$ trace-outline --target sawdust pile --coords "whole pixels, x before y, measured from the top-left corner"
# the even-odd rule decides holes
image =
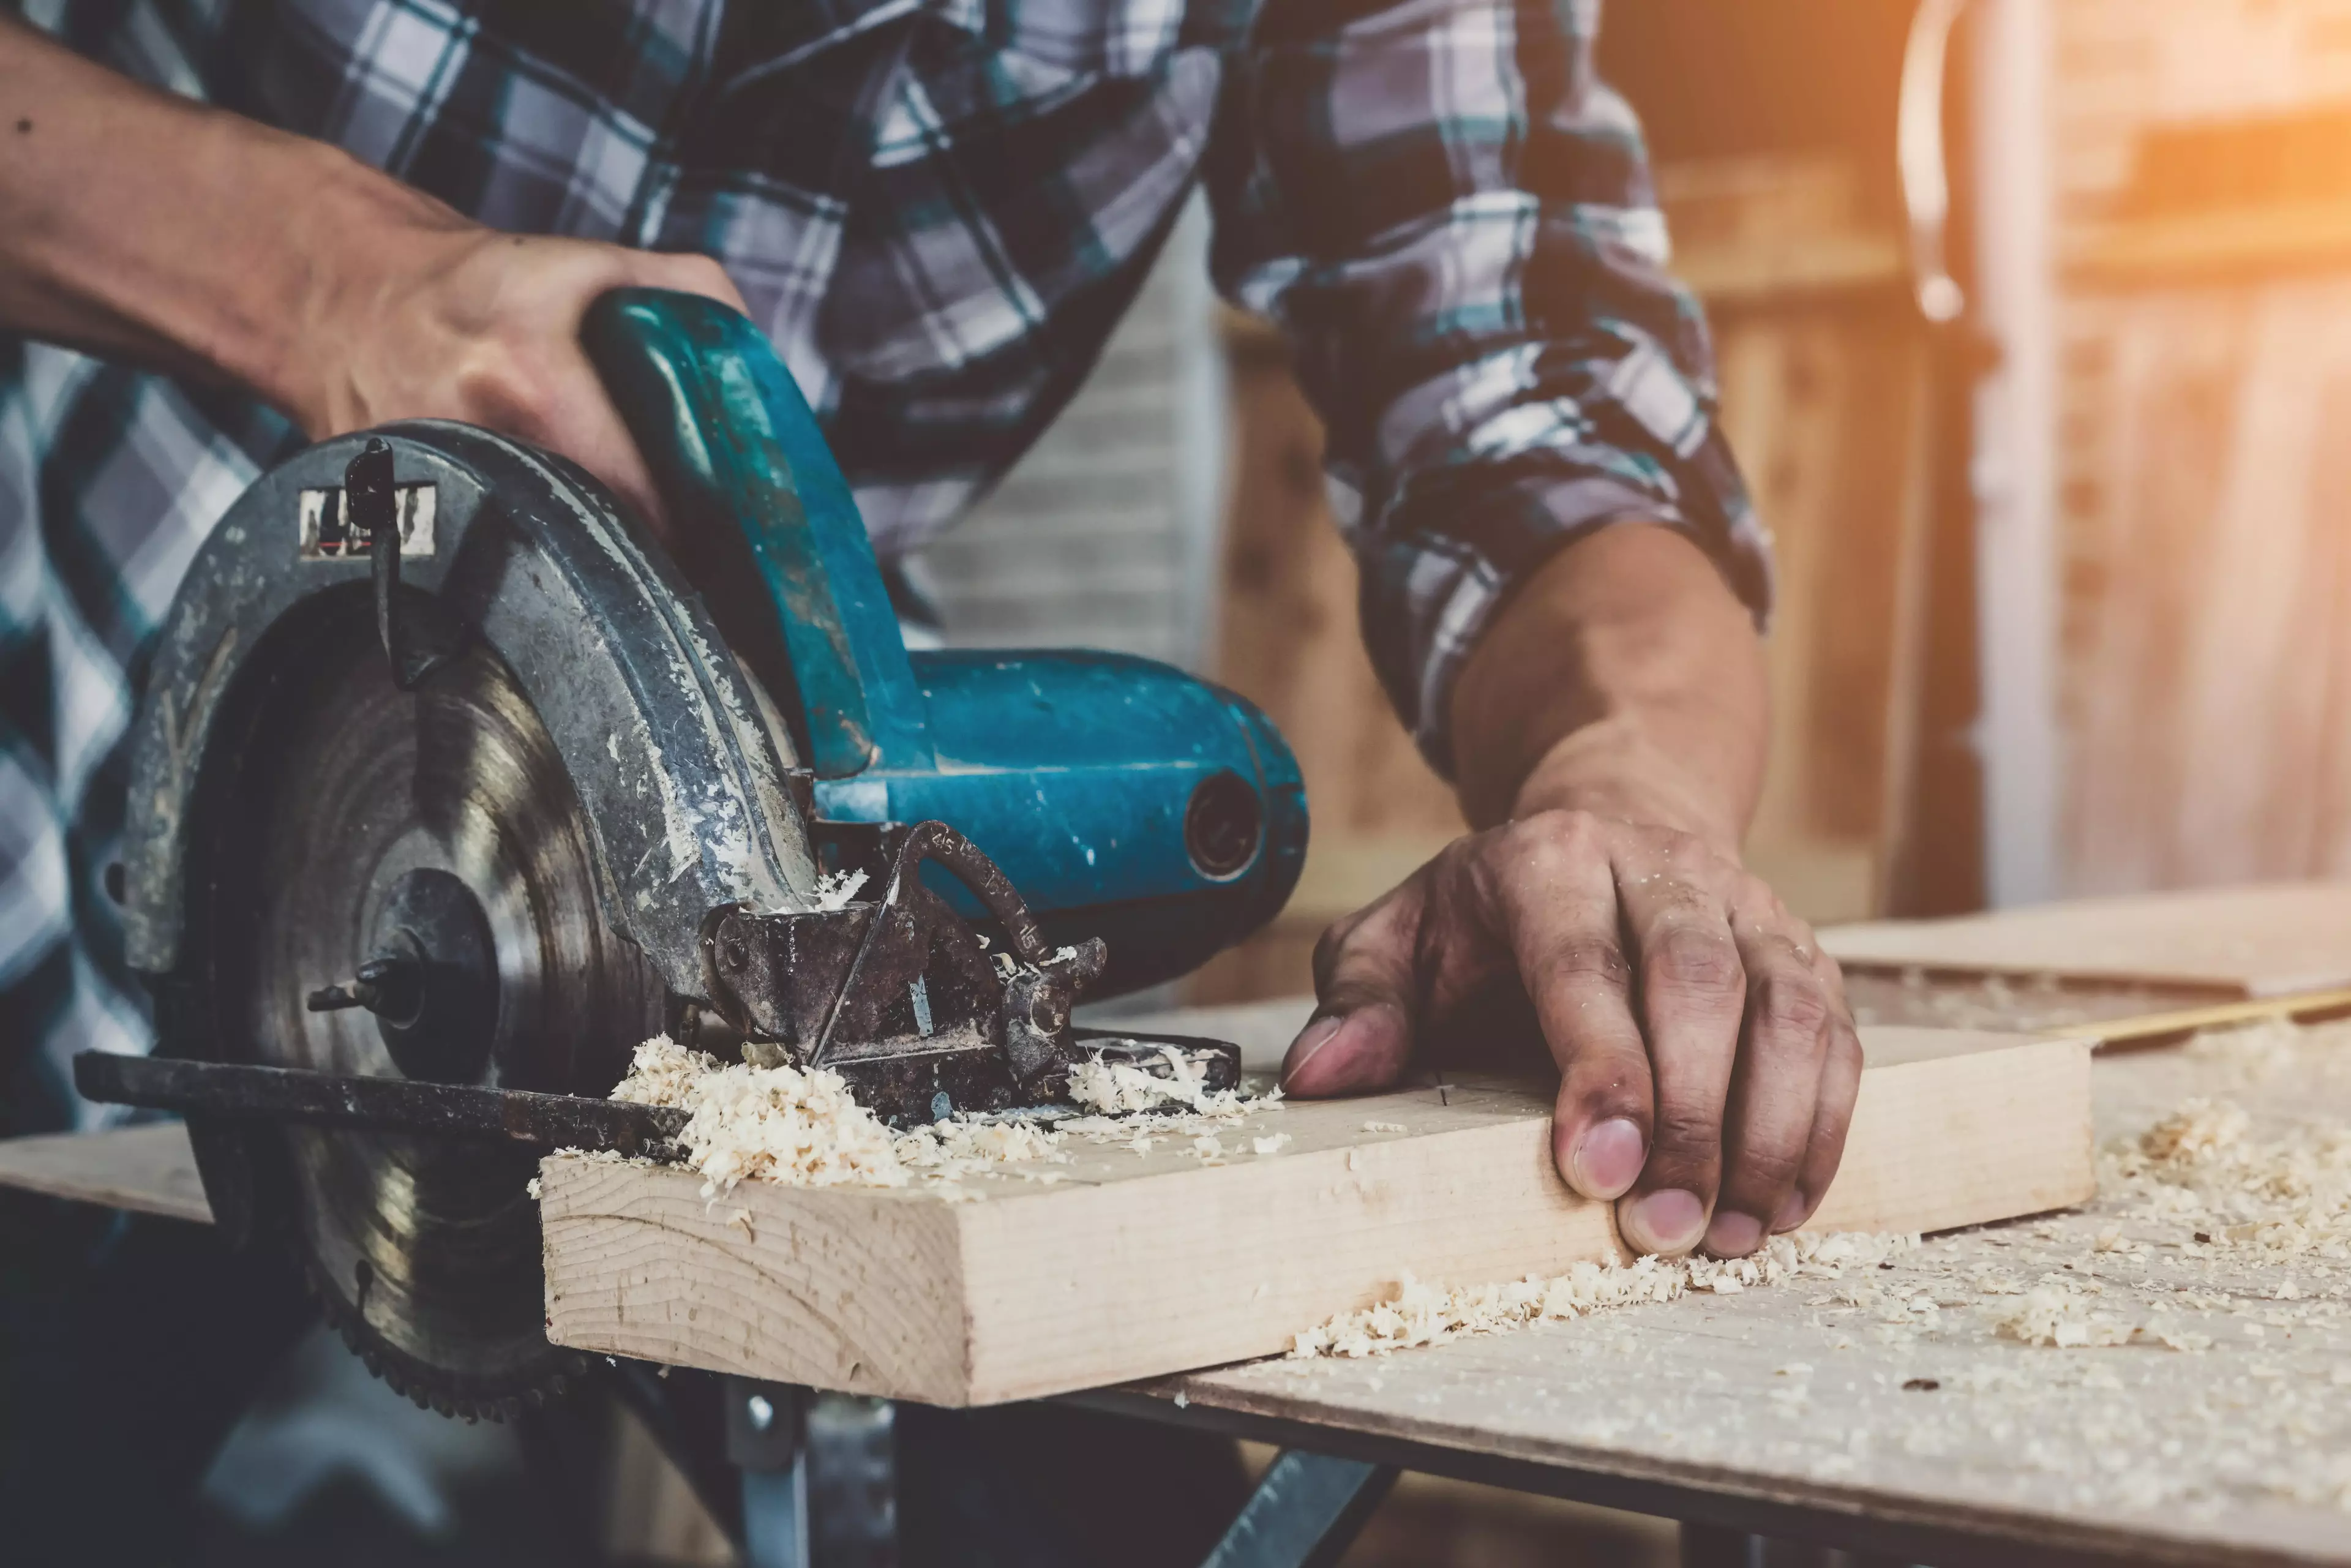
[[[664,1033],[637,1047],[630,1073],[611,1092],[611,1099],[684,1110],[691,1114],[681,1138],[692,1167],[705,1176],[706,1198],[753,1177],[804,1186],[902,1186],[912,1179],[891,1131],[852,1097],[842,1078],[829,1070],[721,1064],[713,1057],[679,1045]]]
[[[1692,1291],[1732,1295],[1751,1288],[1774,1286],[1801,1276],[1841,1277],[1847,1269],[1872,1269],[1919,1245],[1916,1235],[1832,1234],[1772,1237],[1754,1257],[1728,1260],[1644,1257],[1627,1265],[1581,1263],[1562,1275],[1444,1291],[1405,1275],[1395,1300],[1339,1316],[1294,1336],[1291,1359],[1358,1358],[1469,1336],[1503,1332],[1541,1321],[1567,1321],[1607,1310],[1675,1299]]]
[[[2269,1137],[2252,1136],[2250,1114],[2233,1103],[2199,1098],[2186,1103],[2136,1140],[2109,1149],[2102,1162],[2101,1183],[2126,1197],[2132,1219],[2186,1229],[2193,1245],[2251,1248],[2273,1254],[2339,1261],[2351,1258],[2351,1128],[2332,1123],[2294,1124]]]
[[[1104,1113],[1045,1124],[1033,1119],[972,1115],[895,1133],[853,1098],[842,1078],[830,1070],[726,1064],[661,1035],[637,1048],[630,1072],[610,1094],[612,1099],[686,1110],[691,1117],[682,1135],[688,1165],[705,1177],[704,1197],[714,1197],[749,1179],[803,1186],[925,1187],[958,1199],[977,1199],[981,1189],[960,1185],[968,1176],[1008,1177],[1044,1184],[1064,1181],[1071,1138],[1146,1152],[1169,1136],[1191,1137],[1203,1158],[1226,1157],[1212,1131],[1281,1103],[1278,1091],[1259,1099],[1205,1087],[1203,1069],[1172,1051],[1173,1080],[1097,1060],[1080,1067],[1094,1088],[1085,1103]],[[1249,1140],[1254,1154],[1270,1156],[1288,1145],[1286,1134]],[[1165,1113],[1167,1106],[1187,1106],[1188,1113]]]
[[[1213,1116],[1238,1114],[1246,1104],[1238,1091],[1210,1091],[1207,1086],[1205,1067],[1175,1049],[1163,1047],[1160,1054],[1173,1074],[1165,1078],[1123,1062],[1108,1061],[1098,1054],[1073,1066],[1070,1073],[1071,1099],[1081,1108],[1102,1115],[1124,1115],[1153,1111],[1171,1104],[1185,1106],[1196,1114]]]
[[[1172,1051],[1165,1053],[1175,1078],[1163,1078],[1123,1063],[1107,1061],[1098,1056],[1071,1069],[1071,1098],[1095,1113],[1061,1120],[1056,1130],[1087,1143],[1124,1148],[1140,1157],[1168,1141],[1182,1144],[1177,1152],[1207,1165],[1224,1165],[1247,1154],[1267,1158],[1278,1155],[1293,1141],[1288,1134],[1258,1134],[1241,1124],[1259,1113],[1281,1111],[1285,1101],[1278,1086],[1253,1094],[1245,1090],[1210,1091],[1205,1085],[1205,1069]],[[1242,1134],[1229,1146],[1223,1141],[1228,1133]]]

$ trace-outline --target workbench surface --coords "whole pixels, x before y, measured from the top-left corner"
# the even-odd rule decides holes
[[[2333,1238],[2297,1252],[2266,1249],[2250,1236],[2197,1243],[2191,1217],[2154,1218],[2108,1155],[2102,1197],[2084,1210],[1931,1239],[1892,1266],[1726,1295],[1698,1295],[1356,1361],[1267,1361],[1159,1381],[1092,1399],[1109,1407],[1642,1510],[1951,1560],[2015,1561],[2022,1551],[2111,1552],[2138,1561],[2351,1562],[2351,1263]],[[2322,1151],[2303,1174],[2322,1188],[2351,1179],[2351,1025],[2270,1025],[2235,1036],[2102,1055],[2093,1074],[2102,1148],[2114,1150],[2197,1097],[2240,1104],[2252,1117],[2234,1148],[2299,1134]],[[2015,1291],[2054,1278],[2095,1339],[2141,1329],[2129,1344],[2064,1349],[2020,1342],[1992,1326],[2027,1304]]]
[[[1903,1560],[2016,1562],[2032,1551],[2103,1552],[2140,1561],[2351,1562],[2351,1266],[2336,1236],[2283,1251],[2225,1231],[2201,1245],[2187,1210],[2159,1218],[2108,1168],[2103,1196],[2085,1210],[1935,1238],[1886,1270],[1633,1308],[1360,1361],[1259,1362],[1077,1397],[1135,1414],[1648,1511],[1905,1554]],[[2237,1150],[2298,1134],[2318,1150],[2299,1175],[2338,1207],[2350,1170],[2351,1024],[2270,1024],[2196,1042],[2103,1052],[2093,1073],[2101,1142],[2118,1147],[2196,1097],[2241,1105],[2251,1116]],[[22,1186],[166,1212],[185,1208],[194,1175],[184,1148],[161,1158],[162,1128],[88,1139],[69,1165],[28,1139]],[[2146,1329],[2130,1344],[2063,1349],[2022,1343],[1991,1326],[2047,1276],[2082,1293],[2093,1329]],[[1155,1023],[1241,1039],[1254,1065],[1270,1065],[1305,1013],[1301,1002],[1164,1017]],[[1890,1022],[1952,1009],[1949,998],[1914,1009],[1891,994],[1872,1010]],[[136,1144],[119,1163],[81,1158],[117,1138]],[[1990,1023],[1972,995],[1953,1022]],[[2015,1010],[2053,1022],[2046,998]]]

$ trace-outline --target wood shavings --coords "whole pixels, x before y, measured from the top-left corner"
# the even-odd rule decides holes
[[[1109,1061],[1099,1054],[1072,1067],[1070,1072],[1071,1097],[1080,1107],[1102,1114],[1115,1115],[1151,1111],[1168,1104],[1181,1105],[1199,1114],[1215,1114],[1234,1110],[1243,1103],[1238,1091],[1211,1091],[1206,1085],[1206,1066],[1172,1047],[1162,1047],[1160,1053],[1171,1074],[1164,1077],[1123,1062]]]
[[[1775,1285],[1801,1274],[1836,1275],[1847,1267],[1868,1267],[1918,1246],[1917,1237],[1839,1233],[1773,1237],[1757,1256],[1731,1260],[1644,1257],[1628,1265],[1579,1264],[1563,1275],[1444,1291],[1405,1275],[1395,1300],[1336,1317],[1295,1336],[1290,1356],[1301,1360],[1332,1357],[1361,1358],[1468,1336],[1496,1333],[1541,1321],[1571,1320],[1614,1308],[1672,1300],[1694,1290],[1731,1295],[1754,1286]]]
[[[2241,1027],[2200,1031],[2189,1041],[2187,1051],[2191,1056],[2220,1067],[2241,1084],[2264,1082],[2296,1061],[2305,1031],[2284,1018],[2270,1018]]]
[[[2102,1161],[2101,1183],[2126,1200],[2130,1217],[2158,1225],[2198,1248],[2252,1248],[2274,1255],[2337,1260],[2351,1259],[2351,1129],[2329,1124],[2291,1126],[2276,1137],[2252,1137],[2249,1114],[2233,1102],[2191,1099],[2134,1141],[2108,1148]]]
[[[1049,1185],[1069,1179],[1065,1172],[1038,1167],[1069,1164],[1065,1143],[1073,1136],[1146,1154],[1166,1136],[1190,1136],[1195,1155],[1221,1162],[1230,1152],[1217,1134],[1255,1113],[1280,1109],[1280,1092],[1255,1098],[1206,1088],[1200,1067],[1173,1050],[1165,1053],[1176,1077],[1166,1080],[1121,1063],[1089,1062],[1077,1071],[1098,1068],[1096,1108],[1105,1100],[1131,1106],[1125,1113],[1066,1119],[1055,1126],[1024,1119],[967,1115],[896,1134],[854,1100],[839,1075],[827,1070],[730,1064],[677,1044],[664,1034],[638,1047],[630,1073],[610,1097],[687,1110],[692,1116],[681,1137],[690,1166],[705,1176],[706,1198],[751,1178],[799,1186],[922,1186],[953,1201],[977,1201],[985,1191],[960,1185],[968,1177],[1008,1178]],[[1260,1155],[1276,1154],[1291,1141],[1286,1133],[1249,1137],[1247,1146]],[[1173,1104],[1187,1108],[1174,1115],[1156,1109]]]
[[[1409,1128],[1405,1124],[1384,1121],[1366,1121],[1363,1125],[1363,1131],[1369,1133],[1395,1133],[1400,1134],[1408,1132]]]
[[[1030,1123],[970,1118],[956,1118],[896,1134],[896,1154],[903,1166],[928,1176],[950,1178],[1002,1172],[1038,1181],[1061,1180],[1061,1172],[1004,1171],[1007,1166],[1024,1166],[1033,1163],[1066,1163],[1070,1156],[1061,1150],[1062,1134]]]
[[[2030,1344],[2071,1348],[2128,1344],[2137,1333],[2137,1326],[2092,1309],[2092,1297],[2076,1284],[2051,1279],[2025,1292],[2020,1299],[2003,1302],[1985,1314],[1995,1333]]]
[[[838,912],[846,908],[868,880],[866,873],[860,869],[821,874],[815,884],[810,908],[819,912]]]
[[[664,1033],[637,1047],[631,1071],[611,1092],[611,1099],[684,1109],[691,1116],[680,1140],[688,1153],[688,1165],[704,1176],[706,1198],[753,1177],[807,1186],[900,1186],[910,1181],[890,1130],[852,1097],[841,1075],[821,1068],[804,1071],[792,1067],[720,1066],[714,1058],[678,1045]]]
[[[895,1134],[852,1097],[842,1078],[829,1070],[720,1064],[714,1057],[680,1046],[664,1034],[638,1047],[630,1074],[612,1091],[611,1099],[686,1109],[692,1115],[681,1136],[689,1166],[704,1176],[706,1199],[751,1178],[804,1186],[852,1186],[896,1187],[918,1180],[934,1187],[964,1176],[1041,1162],[1065,1162],[1061,1134],[1026,1123],[965,1117]]]

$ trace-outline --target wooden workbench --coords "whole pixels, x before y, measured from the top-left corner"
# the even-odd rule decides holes
[[[2351,1262],[2324,1260],[2288,1270],[2238,1248],[2185,1245],[2164,1227],[2125,1218],[2111,1194],[2082,1211],[1940,1238],[1873,1277],[1681,1300],[1359,1362],[1261,1362],[1073,1397],[1128,1414],[1608,1505],[1944,1564],[2094,1554],[2135,1562],[2351,1563]],[[2194,1095],[2236,1100],[2263,1129],[2312,1121],[2351,1125],[2351,1026],[2329,1025],[2245,1052],[2169,1045],[2102,1054],[2094,1075],[2101,1138],[2128,1137]],[[2163,1300],[2173,1322],[2212,1337],[2210,1350],[2040,1348],[1994,1335],[1979,1281],[1994,1275],[2029,1285],[2044,1274],[2098,1284],[2118,1314],[2143,1319]],[[2028,988],[1945,994],[1896,987],[1865,1004],[1885,1021],[1990,1022],[2004,1008],[2039,1026],[2125,1006]],[[1277,1056],[1303,1011],[1294,1002],[1159,1020],[1240,1039],[1259,1062]],[[192,1168],[162,1157],[157,1130],[141,1129],[135,1168],[158,1188],[150,1203],[125,1193],[120,1166],[87,1194],[99,1201],[184,1212]],[[70,1190],[55,1154],[41,1152],[44,1190]],[[2301,1299],[2274,1299],[2290,1277]]]
[[[1874,1278],[1679,1300],[1355,1362],[1260,1362],[1080,1397],[1096,1407],[1552,1495],[1940,1564],[2088,1555],[2142,1562],[2351,1563],[2351,1262],[2264,1264],[2242,1248],[2198,1247],[2168,1227],[2127,1218],[2112,1193],[2079,1211],[1938,1238]],[[2133,1136],[2193,1096],[2234,1100],[2253,1115],[2253,1135],[2298,1121],[2351,1122],[2351,1029],[2334,1024],[2248,1052],[2169,1047],[2106,1053],[2093,1070],[2101,1141]],[[2163,1320],[2214,1340],[2210,1349],[2184,1353],[2150,1344],[2059,1350],[1995,1335],[1979,1279],[2034,1282],[2051,1273],[2099,1287],[2118,1317]],[[2290,1279],[2301,1299],[2272,1299]]]

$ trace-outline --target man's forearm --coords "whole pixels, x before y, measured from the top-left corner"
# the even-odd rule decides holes
[[[1665,527],[1631,525],[1608,528],[1563,549],[1521,589],[1480,641],[1454,688],[1450,724],[1461,799],[1473,824],[1482,827],[1546,809],[1575,808],[1687,831],[1735,857],[1760,789],[1767,728],[1767,695],[1761,643],[1749,613],[1696,544]]]
[[[326,227],[394,210],[406,223],[455,221],[444,208],[331,148],[144,87],[79,57],[22,25],[0,18],[0,329],[178,373],[241,384],[298,416],[292,385],[300,314],[313,306]]]

